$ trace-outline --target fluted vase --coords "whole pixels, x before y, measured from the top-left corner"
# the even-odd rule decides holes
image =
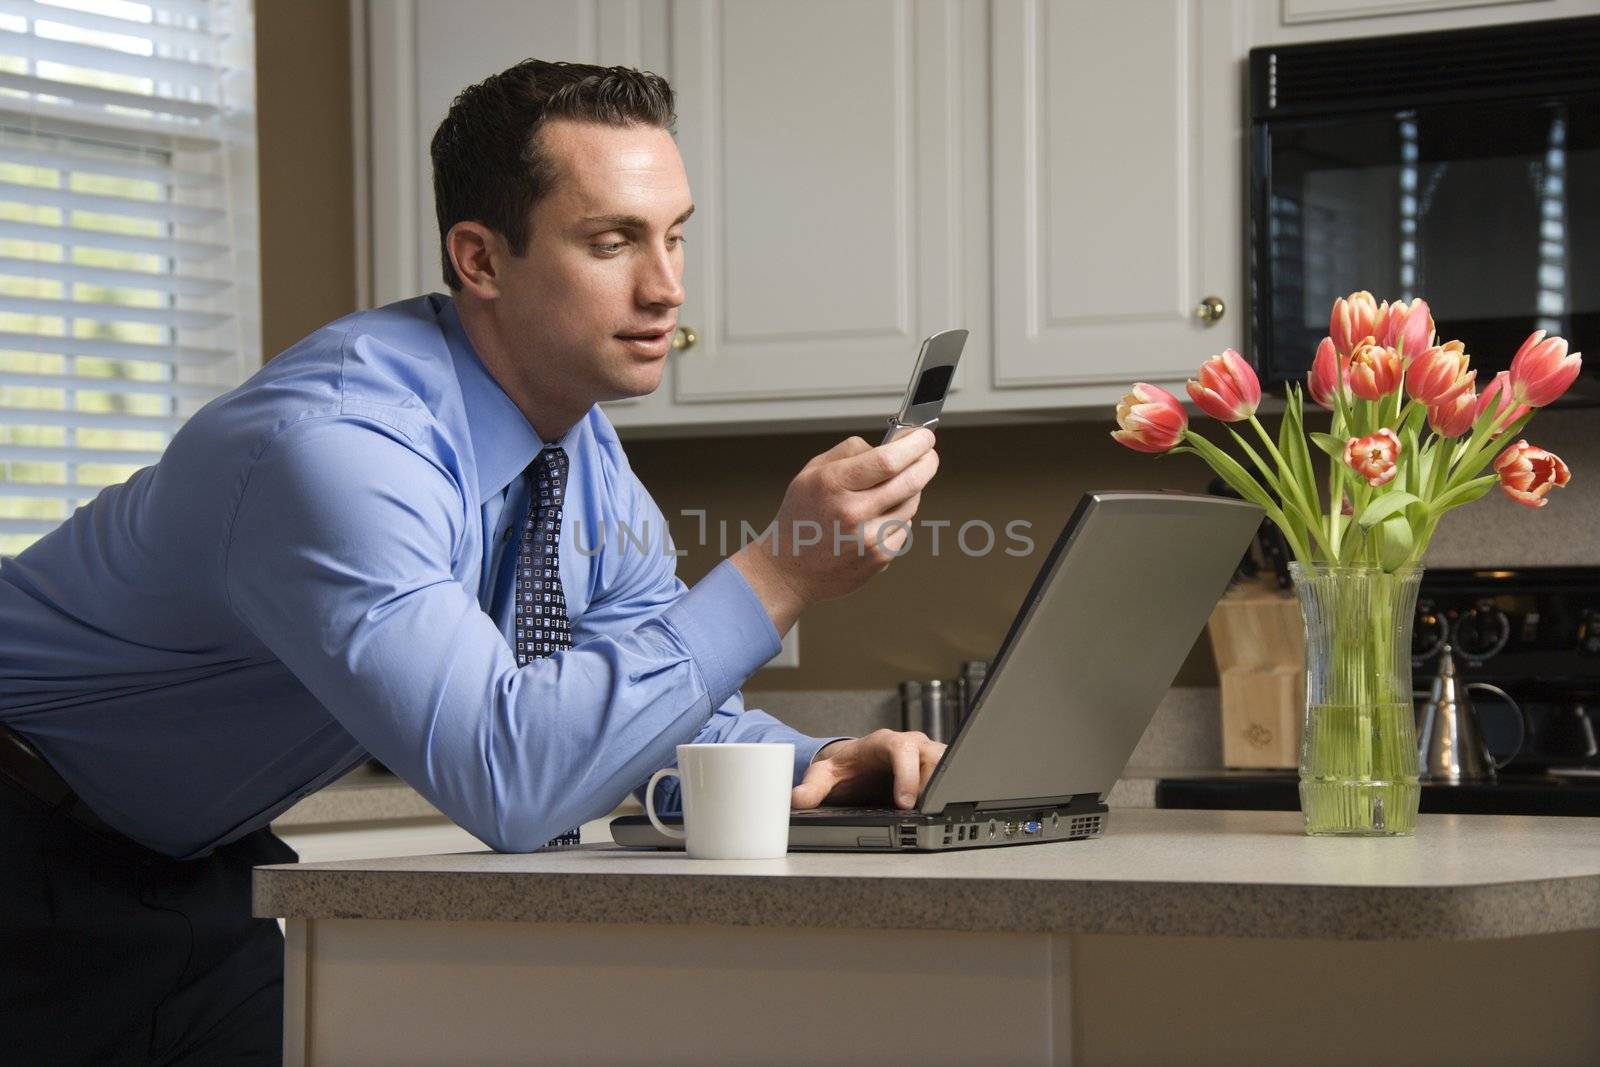
[[[1416,566],[1391,574],[1372,564],[1328,565],[1295,562],[1289,565],[1306,631],[1306,702],[1299,768],[1299,793],[1307,835],[1394,836],[1413,834],[1421,797],[1411,683],[1411,631],[1422,568]]]

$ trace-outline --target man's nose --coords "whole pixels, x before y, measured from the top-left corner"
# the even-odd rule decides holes
[[[678,307],[685,301],[685,293],[681,276],[681,264],[679,259],[669,248],[658,248],[643,267],[643,274],[639,281],[639,295],[642,303],[648,306]]]

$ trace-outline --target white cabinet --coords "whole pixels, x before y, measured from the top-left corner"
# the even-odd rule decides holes
[[[1106,383],[1191,377],[1200,361],[1228,346],[1242,348],[1244,315],[1241,74],[1236,5],[1229,0],[1077,0],[1070,4],[1018,0],[993,6],[994,342],[993,386],[999,390]],[[1209,324],[1195,313],[1205,296],[1223,300],[1223,317]]]
[[[952,0],[813,0],[804,4],[677,0],[672,7],[673,67],[679,100],[679,140],[699,210],[690,224],[683,322],[697,328],[697,347],[680,353],[672,395],[680,407],[697,402],[875,395],[889,399],[904,388],[918,340],[929,333],[969,324],[961,264],[969,249],[961,218],[964,150],[961,101],[959,4]]]
[[[1600,4],[1593,0],[1280,0],[1251,5],[1250,43],[1251,47],[1305,43],[1316,41],[1441,31],[1479,26],[1600,14]]]
[[[366,6],[366,43],[370,148],[373,300],[378,305],[443,288],[428,144],[455,95],[463,89],[528,57],[636,66],[662,71],[667,58],[666,6],[657,0],[385,0]]]

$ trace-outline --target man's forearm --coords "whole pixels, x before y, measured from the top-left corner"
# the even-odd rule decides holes
[[[769,538],[763,538],[744,546],[729,559],[760,599],[780,637],[789,631],[806,605],[806,601],[784,577],[776,558],[773,554]]]

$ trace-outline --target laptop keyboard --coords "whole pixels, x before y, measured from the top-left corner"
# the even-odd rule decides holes
[[[853,807],[818,807],[820,808],[791,811],[791,818],[822,817],[822,816],[833,817],[845,816],[852,817],[895,817],[918,816],[919,812],[895,808]]]

